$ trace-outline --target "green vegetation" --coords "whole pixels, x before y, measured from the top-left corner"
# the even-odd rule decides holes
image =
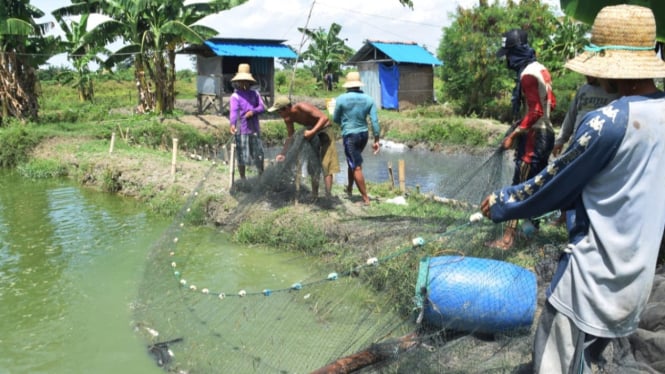
[[[553,78],[553,89],[557,99],[557,106],[552,115],[553,123],[561,123],[568,108],[570,100],[577,88],[584,82],[584,77],[563,68],[563,63],[581,50],[587,42],[585,38],[589,29],[588,25],[576,23],[566,17],[558,20],[546,5],[537,0],[516,2],[510,1],[504,6],[496,2],[480,1],[478,6],[468,9],[458,9],[450,26],[446,27],[437,52],[439,59],[445,62],[439,71],[442,84],[440,93],[442,102],[449,102],[459,115],[492,118],[505,122],[512,122],[510,107],[511,92],[515,84],[515,73],[506,68],[504,59],[495,58],[495,53],[500,47],[501,37],[504,32],[514,28],[520,28],[527,31],[530,45],[535,49],[539,61],[548,68]]]

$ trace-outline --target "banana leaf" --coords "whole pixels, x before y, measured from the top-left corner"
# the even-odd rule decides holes
[[[661,42],[665,42],[665,0],[560,0],[560,5],[565,14],[582,22],[592,24],[597,13],[605,6],[611,5],[626,4],[640,5],[651,8],[656,19],[657,29],[657,40]]]

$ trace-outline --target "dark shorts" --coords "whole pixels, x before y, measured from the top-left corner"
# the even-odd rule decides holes
[[[350,170],[354,170],[358,167],[361,167],[363,162],[362,153],[368,142],[368,132],[362,132],[343,136],[343,142],[344,150],[348,166]]]

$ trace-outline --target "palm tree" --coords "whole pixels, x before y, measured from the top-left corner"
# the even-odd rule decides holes
[[[0,52],[0,123],[3,118],[14,117],[22,120],[27,119],[36,120],[38,115],[38,80],[36,74],[36,66],[45,63],[55,49],[56,41],[53,37],[44,37],[45,33],[53,26],[50,22],[38,24],[35,20],[44,16],[44,12],[33,6],[26,0],[0,0]]]
[[[333,22],[327,32],[322,28],[313,30],[302,28],[297,28],[300,32],[305,34],[311,41],[307,49],[302,55],[303,59],[311,61],[313,64],[310,68],[318,83],[323,81],[325,74],[330,73],[338,75],[341,71],[340,66],[347,61],[353,53],[352,49],[345,45],[345,41],[339,38],[339,34],[343,26]]]

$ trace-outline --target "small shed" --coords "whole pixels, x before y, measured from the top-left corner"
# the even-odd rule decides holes
[[[274,84],[275,58],[295,59],[297,55],[291,48],[283,44],[286,40],[223,38],[212,38],[207,40],[201,45],[190,45],[182,49],[178,54],[193,54],[197,56],[196,62],[197,70],[197,96],[198,112],[203,113],[212,107],[219,115],[224,113],[228,104],[228,99],[233,92],[231,80],[237,72],[238,65],[242,63],[248,63],[252,74],[257,82],[257,88],[261,94],[266,105],[271,105],[274,100],[275,92]]]
[[[442,62],[432,55],[428,50],[414,42],[391,42],[367,40],[363,46],[351,57],[347,64],[357,66],[364,84],[363,91],[374,98],[376,103],[380,103],[382,108],[399,110],[401,105],[407,103],[415,106],[435,102],[434,83],[434,67],[442,65]]]

